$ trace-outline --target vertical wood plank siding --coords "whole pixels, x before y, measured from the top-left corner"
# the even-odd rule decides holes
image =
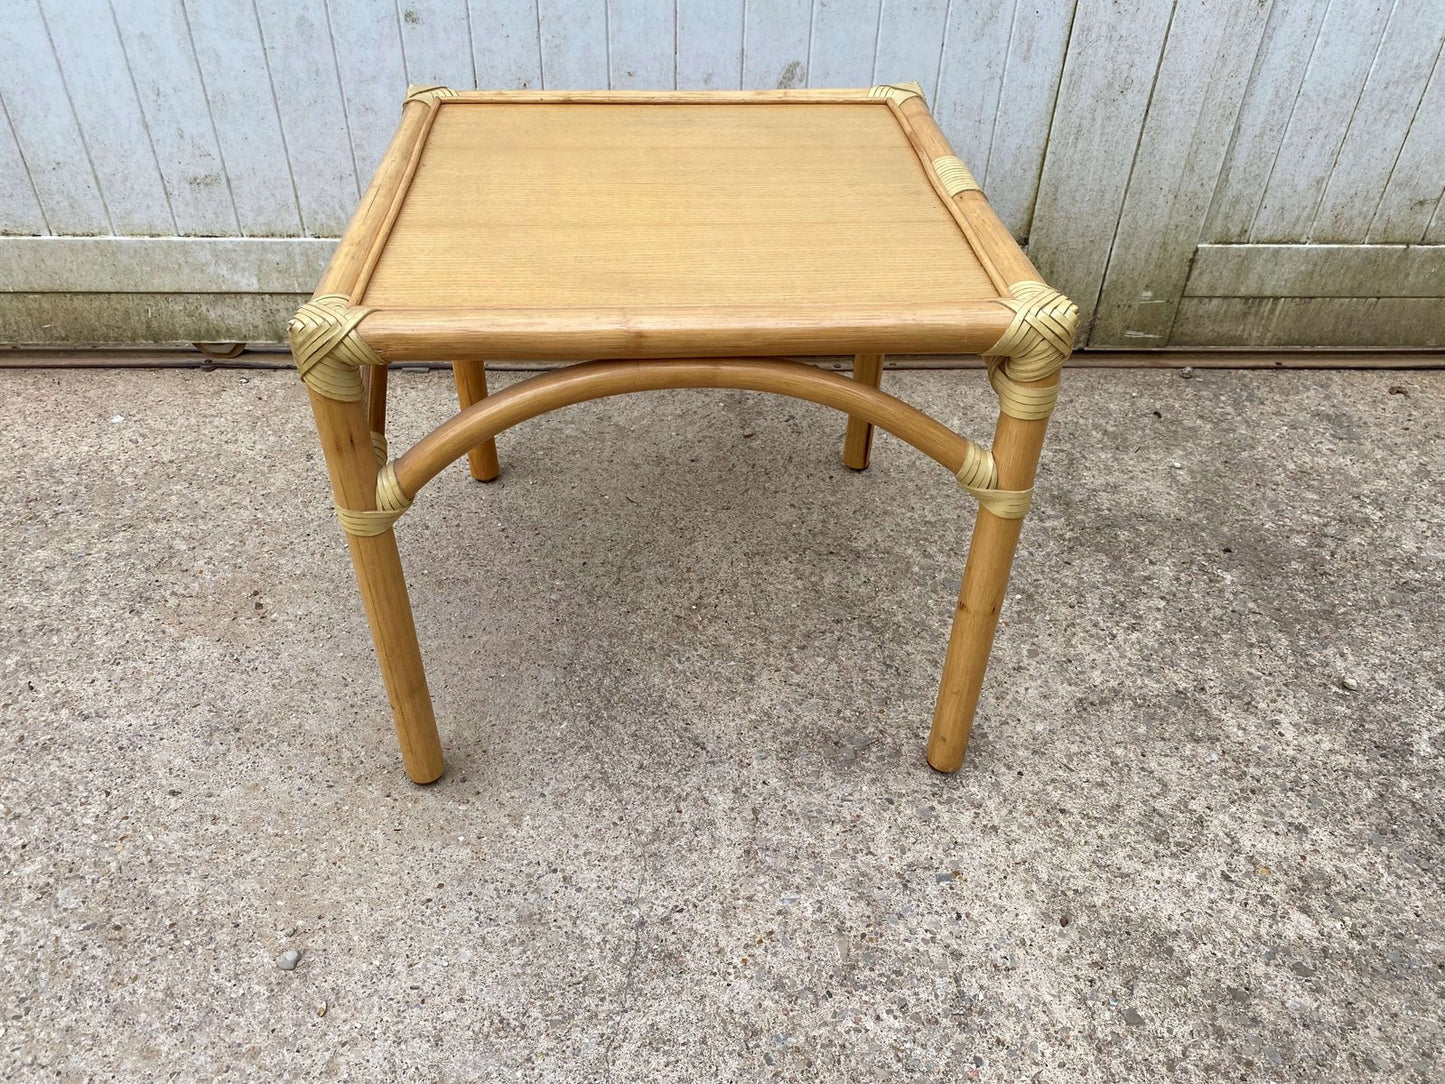
[[[1145,0],[1080,0],[1065,63],[1031,231],[1030,256],[1052,284],[1080,304],[1082,323],[1087,323],[1097,302],[1135,162],[1135,157],[1171,20],[1171,7]]]
[[[127,0],[113,9],[108,0],[17,0],[0,23],[0,231],[19,235],[335,236],[387,144],[407,82],[516,88],[710,89],[869,85],[876,81],[919,80],[949,135],[982,181],[996,161],[1005,219],[1020,237],[1028,226],[1073,12],[1073,1],[1045,4],[1011,0],[325,0]]]
[[[217,281],[240,281],[273,238],[303,246],[338,235],[393,132],[407,82],[510,88],[701,89],[846,86],[918,80],[940,124],[1007,224],[1051,281],[1081,303],[1085,341],[1100,346],[1208,345],[1206,314],[1263,313],[1217,341],[1285,344],[1310,331],[1314,298],[1217,297],[1189,278],[1200,248],[1249,247],[1231,258],[1262,269],[1283,246],[1335,246],[1311,259],[1342,259],[1340,246],[1372,246],[1366,263],[1384,268],[1401,247],[1445,243],[1445,0],[451,0],[10,0],[0,21],[0,261],[30,250],[6,238],[194,238]],[[153,262],[110,267],[114,289],[97,291],[94,268],[75,269],[92,293],[182,295]],[[47,295],[24,278],[0,295],[0,324],[22,328]],[[1353,311],[1431,318],[1424,298],[1381,306],[1362,296]],[[189,311],[267,312],[265,302],[228,303],[220,292]],[[111,245],[107,252],[159,252],[158,248]],[[1415,337],[1439,338],[1434,324]]]
[[[1151,98],[1119,218],[1094,320],[1095,340],[1142,349],[1167,346],[1216,178],[1233,130],[1255,51],[1265,24],[1265,11],[1255,4],[1240,4],[1222,15],[1202,5],[1182,5],[1176,9],[1154,80]],[[1180,132],[1191,133],[1192,139],[1180,139]]]

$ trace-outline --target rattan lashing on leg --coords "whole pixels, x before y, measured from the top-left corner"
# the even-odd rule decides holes
[[[990,381],[1001,402],[989,464],[993,467],[992,486],[982,494],[960,476],[960,480],[980,502],[953,622],[927,752],[929,764],[943,772],[955,772],[963,763],[1024,516],[1031,502],[1032,488],[1048,418],[1056,401],[1060,370],[1072,347],[1079,310],[1068,298],[1035,280],[1025,279],[1013,286],[1015,319],[988,356]]]
[[[401,492],[390,484],[395,472],[391,464],[379,465],[377,437],[362,399],[358,363],[378,364],[354,331],[364,313],[354,317],[343,304],[303,305],[306,317],[290,324],[293,354],[305,380],[338,511],[341,518],[391,708],[405,770],[415,783],[432,782],[442,774],[444,763],[400,557],[390,523],[395,517],[383,506]],[[357,517],[348,528],[345,512]]]

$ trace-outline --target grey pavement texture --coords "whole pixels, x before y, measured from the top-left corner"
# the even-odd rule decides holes
[[[293,373],[0,372],[4,594],[0,630],[0,1076],[18,1080],[992,1081],[1445,1080],[1441,745],[1445,742],[1445,373],[1070,371],[1023,540],[968,762],[955,777],[932,773],[922,755],[973,508],[946,472],[886,435],[864,475],[839,465],[842,418],[807,404],[732,392],[657,392],[574,407],[502,436],[503,481],[483,487],[452,466],[398,526],[450,769],[427,789],[405,780],[304,397]],[[969,435],[988,436],[991,401],[979,372],[894,372],[887,386]],[[399,448],[452,411],[449,375],[395,375],[392,439]]]

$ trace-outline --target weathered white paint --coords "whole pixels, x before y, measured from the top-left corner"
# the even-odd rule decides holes
[[[245,236],[303,236],[306,231],[299,205],[294,163],[290,162],[252,0],[184,0],[185,16],[241,232]]]
[[[1445,76],[1440,73],[1441,44],[1445,39],[1445,4],[1438,0],[1399,0],[1367,3],[1311,0],[1276,0],[1202,240],[1207,243],[1270,242],[1421,242],[1438,205],[1445,182]]]
[[[120,235],[179,233],[179,224],[172,212],[160,166],[146,136],[146,125],[138,99],[129,90],[127,61],[113,20],[92,18],[79,5],[52,5],[44,14],[45,25],[91,165],[104,199],[109,231]],[[126,83],[117,94],[115,73],[126,75]]]
[[[54,237],[0,237],[0,292],[53,293],[307,293],[313,290],[334,250],[336,240],[304,238]],[[117,266],[128,269],[122,289],[114,279]]]
[[[1248,239],[1255,242],[1284,242],[1308,239],[1321,195],[1344,139],[1377,50],[1384,27],[1396,0],[1332,0],[1323,22],[1281,140]]]
[[[45,330],[112,340],[162,327],[155,293],[221,282],[209,303],[181,304],[174,340],[221,311],[265,325],[295,282],[245,286],[252,254],[295,247],[281,264],[301,270],[341,228],[391,135],[406,82],[508,87],[755,88],[920,81],[944,130],[1046,274],[1082,302],[1095,346],[1297,341],[1317,305],[1268,307],[1270,275],[1309,265],[1274,290],[1299,290],[1299,281],[1347,283],[1353,317],[1368,320],[1399,309],[1364,304],[1412,275],[1402,245],[1445,242],[1444,0],[714,0],[11,0],[0,22],[0,234],[196,238],[178,266],[206,269],[180,288],[155,263],[163,248],[110,245],[82,273],[72,250],[0,246],[0,280],[31,286],[7,308],[7,335],[49,306],[67,315]],[[1230,299],[1201,293],[1224,259],[1239,261],[1256,296]],[[98,304],[90,335],[76,295],[151,298]],[[1211,337],[1205,314],[1245,321]],[[35,262],[28,279],[5,261]],[[1296,257],[1300,245],[1337,242]]]
[[[676,59],[673,46],[677,32],[676,11],[672,0],[608,0],[608,57],[610,86],[621,89],[648,89],[672,86],[676,77]]]
[[[49,232],[37,195],[29,176],[7,114],[0,118],[4,123],[0,127],[0,234],[45,233]]]
[[[541,55],[537,37],[538,19],[535,0],[469,0],[473,50],[476,66],[476,78],[470,85],[514,89],[539,89],[542,85]]]
[[[939,65],[939,84],[931,101],[933,112],[958,152],[987,190],[990,155],[996,116],[1000,110],[1002,87],[1011,56],[1010,46],[1015,17],[1021,11],[1026,19],[1028,5],[1017,0],[1006,0],[993,4],[952,4],[948,10]]]
[[[1410,131],[1392,168],[1391,175],[1369,228],[1368,240],[1379,241],[1394,238],[1419,238],[1428,243],[1445,243],[1445,198],[1442,194],[1441,162],[1445,162],[1445,125],[1438,118],[1445,118],[1445,52],[1438,55],[1428,86],[1419,104]]]
[[[1189,256],[1195,247],[1248,80],[1251,60],[1264,28],[1266,12],[1256,4],[1235,4],[1222,14],[1209,4],[1194,3],[1177,6],[1155,76],[1150,101],[1114,238],[1090,342],[1121,347],[1160,347],[1169,343],[1177,306],[1189,269]],[[1180,139],[1180,132],[1191,132],[1192,139]]]
[[[542,88],[592,88],[608,86],[608,35],[605,3],[601,0],[537,0],[538,28],[542,60]]]
[[[744,32],[743,89],[795,88],[809,86],[809,47],[812,25],[812,0],[773,0],[767,3],[754,2],[747,5]]]
[[[1202,245],[1197,248],[1184,296],[1262,298],[1275,297],[1308,298],[1355,298],[1384,297],[1445,298],[1445,245]],[[1445,305],[1441,305],[1436,323],[1445,328]]]
[[[1061,5],[1058,17],[1041,18],[1025,4],[1023,18],[1015,17],[1009,61],[1004,69],[986,171],[980,176],[993,206],[1018,239],[1028,238],[1040,181],[1040,173],[1050,135],[1062,70],[1073,24],[1073,2]]]
[[[114,19],[126,64],[125,71],[112,69],[105,72],[117,95],[125,95],[129,84],[145,119],[145,131],[180,235],[235,235],[243,232],[231,191],[232,183],[220,150],[185,12],[178,0],[127,0],[124,20]],[[74,7],[84,8],[84,17],[101,22],[106,13],[90,0]],[[144,162],[144,146],[140,133],[132,132],[135,160]],[[0,61],[0,69],[19,59],[5,55]]]
[[[56,57],[50,47],[48,31],[37,3],[20,0],[0,16],[0,98],[5,102],[7,116],[34,191],[43,209],[43,232],[78,234],[111,233],[111,224]]]
[[[1445,326],[1440,317],[1441,304],[1439,298],[1223,298],[1185,297],[1179,306],[1175,331],[1180,340],[1230,348],[1291,347],[1445,349]]]
[[[1087,337],[1090,316],[1099,296],[1170,21],[1170,6],[1143,0],[1080,0],[1065,64],[1030,237],[1030,253],[1051,282],[1080,303],[1083,313],[1081,333]]]
[[[363,188],[373,173],[394,131],[398,113],[396,88],[410,82],[402,46],[401,30],[395,0],[324,0],[333,44],[332,58],[346,112],[346,124],[356,171]],[[324,81],[325,54],[312,60],[318,81]],[[535,13],[530,21],[535,41]]]
[[[421,84],[472,85],[476,75],[470,10],[465,0],[406,0],[405,4],[398,6],[403,57],[409,82]],[[346,4],[337,4],[337,13],[345,13]]]
[[[744,0],[679,0],[676,6],[676,31],[674,84],[678,87],[693,89],[737,89],[741,86],[744,27]],[[665,51],[665,41],[655,41],[654,47]]]
[[[291,179],[305,236],[335,237],[343,230],[353,210],[361,187],[349,137],[349,127],[331,46],[325,0],[256,0],[255,11],[265,49],[265,62],[277,109]]]
[[[1110,238],[1107,261],[1097,299],[1080,286],[1084,308],[1095,311],[1087,343],[1107,347],[1367,345],[1437,345],[1445,333],[1445,308],[1399,301],[1445,294],[1420,274],[1434,257],[1404,248],[1429,234],[1419,209],[1436,210],[1445,182],[1445,160],[1436,152],[1445,118],[1425,101],[1445,38],[1445,0],[1277,0],[1267,5],[1175,2],[1161,61],[1154,75],[1139,142],[1130,153],[1122,136],[1082,152],[1133,160],[1124,203]],[[1043,180],[1047,200],[1050,174],[1064,146],[1057,117]],[[1414,200],[1415,215],[1398,213],[1407,191]],[[1055,240],[1040,222],[1034,229],[1036,243]],[[1244,276],[1233,288],[1218,284],[1228,272]],[[1362,247],[1366,239],[1400,244]]]
[[[873,84],[876,32],[881,11],[881,0],[816,0],[813,6],[808,63],[810,86],[864,86]]]
[[[872,83],[891,83],[910,80],[918,82],[928,100],[936,109],[938,81],[945,42],[945,30],[950,9],[949,0],[882,0],[879,10],[878,30],[873,63]],[[1062,20],[1044,20],[1060,26]]]
[[[1422,27],[1445,28],[1445,0],[1414,0],[1394,6],[1340,147],[1326,179],[1321,200],[1314,213],[1308,241],[1363,243],[1419,109],[1423,92],[1441,52],[1441,39],[1421,32]]]
[[[1218,243],[1247,242],[1263,193],[1272,170],[1327,6],[1322,0],[1273,0],[1263,40],[1254,57],[1254,72],[1247,85],[1230,148],[1213,195],[1213,202],[1204,232],[1205,237]]]

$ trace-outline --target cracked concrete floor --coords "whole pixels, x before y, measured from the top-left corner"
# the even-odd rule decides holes
[[[573,407],[502,437],[503,482],[484,488],[453,466],[419,499],[399,528],[450,769],[424,789],[405,781],[301,388],[291,373],[0,372],[6,456],[0,763],[0,1065],[15,1080],[1011,1081],[1442,1080],[1442,649],[1445,530],[1445,373],[1068,371],[967,765],[953,778],[931,773],[921,757],[972,510],[950,478],[897,440],[881,436],[866,475],[838,465],[842,419],[806,404],[728,392],[663,392]],[[979,372],[895,372],[886,385],[968,434],[987,436],[990,404]],[[396,374],[395,447],[451,411],[448,373]],[[302,953],[294,971],[273,962],[288,947]]]

